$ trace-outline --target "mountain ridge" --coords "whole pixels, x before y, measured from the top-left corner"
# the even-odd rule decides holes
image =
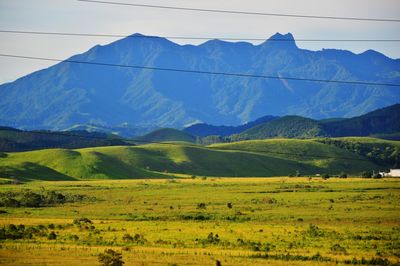
[[[236,135],[230,137],[235,140],[256,139],[260,139],[280,137],[291,138],[335,137],[362,136],[370,136],[380,134],[387,134],[400,133],[400,104],[396,104],[388,107],[378,109],[363,115],[346,119],[340,119],[318,120],[297,116],[285,116],[272,121],[259,124]]]
[[[188,73],[177,73],[77,64],[62,62],[48,68],[32,73],[13,82],[0,85],[0,120],[3,125],[28,129],[42,129],[63,130],[77,124],[95,124],[110,127],[126,124],[142,127],[173,127],[180,128],[195,121],[211,124],[225,124],[238,125],[266,114],[277,116],[288,115],[300,115],[314,118],[347,117],[362,114],[372,110],[399,102],[400,94],[396,88],[383,88],[376,86],[364,86],[344,84],[329,84],[313,82],[301,82],[282,79],[274,80]],[[400,61],[369,52],[363,55],[338,50],[314,51],[300,49],[290,41],[281,42],[267,41],[258,45],[249,45],[244,42],[209,41],[197,46],[180,45],[163,38],[138,38],[123,38],[104,46],[97,45],[86,52],[70,57],[71,60],[117,64],[197,70],[213,72],[252,73],[285,77],[304,77],[312,79],[363,80],[374,82],[388,81],[400,83]],[[270,38],[288,38],[280,34]]]

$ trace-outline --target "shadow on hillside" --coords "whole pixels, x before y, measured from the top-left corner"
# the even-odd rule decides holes
[[[0,167],[0,176],[7,178],[14,178],[21,181],[31,181],[35,180],[52,181],[71,181],[76,180],[75,178],[65,175],[52,169],[35,163],[29,162],[25,162],[19,165],[11,166]]]
[[[280,176],[294,174],[298,170],[302,173],[308,173],[310,174],[323,172],[321,168],[298,161],[287,159],[274,157],[267,154],[244,152],[246,151],[212,150],[198,149],[191,147],[187,147],[183,150],[191,163],[192,164],[181,164],[182,169],[180,169],[182,172],[189,173],[212,176],[228,176],[232,177],[261,176]]]
[[[90,178],[113,179],[130,179],[153,178],[167,178],[168,176],[161,174],[153,172],[139,164],[131,162],[127,158],[123,159],[118,159],[112,156],[98,152],[92,152],[91,155],[96,157],[97,163],[93,166],[91,166],[91,171],[89,175],[83,178],[92,179]]]

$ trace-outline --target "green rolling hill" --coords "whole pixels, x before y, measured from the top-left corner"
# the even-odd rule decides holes
[[[195,143],[196,141],[196,137],[186,132],[179,130],[171,128],[163,128],[151,132],[143,136],[134,139],[137,140],[139,144],[141,141],[145,143],[146,142],[150,142],[148,143],[155,142],[178,141],[184,142]]]
[[[324,143],[321,139],[309,140],[281,139],[257,140],[213,145],[206,147],[185,143],[167,143],[136,146],[119,146],[76,149],[49,149],[36,151],[13,153],[3,153],[0,159],[0,177],[8,178],[12,177],[22,180],[65,180],[98,179],[160,178],[169,177],[171,173],[228,177],[241,176],[280,176],[294,174],[298,171],[304,175],[321,173],[338,174],[342,171],[351,174],[358,174],[363,171],[390,168],[385,164],[379,164],[366,159],[363,155],[331,143]],[[367,142],[381,141],[369,138]]]
[[[277,138],[303,138],[326,137],[364,136],[379,136],[396,139],[400,131],[400,104],[396,104],[376,110],[361,116],[346,119],[340,118],[334,119],[316,120],[299,116],[286,116],[260,124],[235,135],[229,136],[232,141],[255,139]]]
[[[308,118],[297,116],[286,116],[281,118],[258,125],[247,130],[237,135],[233,135],[232,138],[233,140],[254,139],[262,139],[279,137],[282,138],[309,138],[323,135],[327,135],[318,121]]]
[[[128,142],[116,135],[96,132],[80,131],[64,131],[60,132],[54,131],[26,131],[8,127],[0,127],[0,152],[14,152],[36,150],[54,148],[65,148],[72,149],[90,147],[128,145]]]

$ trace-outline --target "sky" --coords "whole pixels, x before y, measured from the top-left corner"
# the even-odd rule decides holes
[[[277,32],[284,34],[291,32],[296,39],[400,39],[400,22],[353,21],[243,15],[171,10],[89,3],[75,0],[0,0],[0,30],[38,31],[128,35],[135,33],[141,33],[146,35],[204,37],[223,38],[268,38]],[[328,16],[385,18],[400,19],[400,0],[394,0],[278,0],[204,0],[200,1],[190,0],[110,0],[108,1],[153,5],[164,5],[185,7],[271,13]],[[99,37],[55,36],[0,33],[0,54],[8,54],[65,59],[75,54],[84,52],[97,44],[107,44],[119,38]],[[358,54],[372,48],[392,58],[400,58],[400,42],[297,42],[300,48],[315,50],[326,48],[344,49]],[[0,84],[11,81],[40,69],[53,65],[55,63],[32,60],[0,57]],[[199,41],[173,41],[182,44],[188,43],[199,44]]]

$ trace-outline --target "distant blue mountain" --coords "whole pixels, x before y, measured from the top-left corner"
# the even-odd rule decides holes
[[[108,127],[120,126],[145,128],[170,127],[179,128],[197,122],[219,125],[239,125],[267,114],[275,116],[296,115],[320,119],[334,117],[351,117],[400,102],[400,88],[369,85],[357,85],[272,79],[158,71],[119,67],[112,67],[62,62],[46,69],[38,71],[12,82],[0,86],[0,125],[31,129],[40,128],[58,130],[86,124]],[[259,46],[244,42],[231,43],[214,39],[197,46],[176,44],[164,38],[144,38],[139,34],[102,46],[96,46],[85,53],[73,56],[71,60],[117,64],[221,72],[226,72],[317,79],[356,80],[371,82],[400,83],[400,60],[394,60],[374,51],[367,51],[361,54],[355,54],[348,51],[334,50],[311,51],[298,48],[291,34],[282,35],[277,33]],[[270,39],[289,39],[292,41],[278,42]]]

